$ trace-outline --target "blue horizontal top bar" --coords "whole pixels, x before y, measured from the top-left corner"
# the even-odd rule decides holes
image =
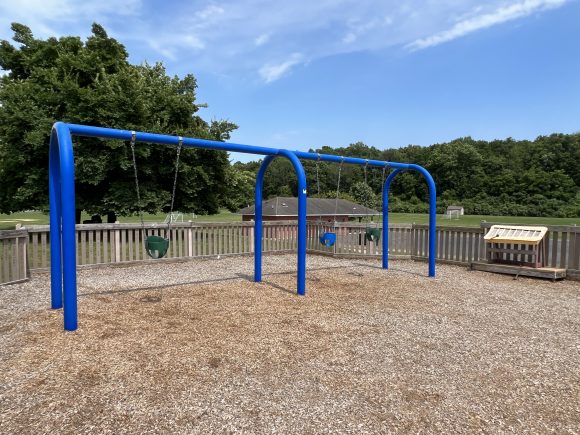
[[[184,137],[182,146],[189,147],[228,151],[262,155],[279,155],[280,149],[257,146]],[[410,169],[413,165],[408,164],[341,156],[297,151],[293,151],[296,156],[301,159],[326,161],[330,162],[372,166],[379,167],[390,167],[400,169]],[[129,141],[132,137],[132,131],[74,124],[65,124],[69,129],[72,135],[116,139]],[[177,145],[180,137],[176,136],[141,132],[136,132],[135,141],[160,144]]]
[[[409,169],[410,165],[402,163],[391,162],[376,160],[351,157],[347,157],[336,155],[321,154],[308,152],[294,151],[295,154],[301,159],[326,161],[330,162],[341,163],[341,162],[349,164],[362,165],[381,167],[390,167],[400,169]]]
[[[189,138],[183,137],[183,146],[208,149],[238,152],[263,155],[277,155],[279,150],[272,148],[262,147],[201,139]],[[124,140],[129,141],[132,137],[132,131],[80,125],[76,124],[67,124],[70,130],[71,134],[79,136],[100,137],[104,138]],[[140,132],[136,132],[136,141],[160,144],[178,145],[180,137],[176,136]]]

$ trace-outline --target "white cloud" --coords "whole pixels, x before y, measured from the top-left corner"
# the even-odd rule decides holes
[[[183,35],[174,35],[169,39],[163,36],[141,36],[141,38],[146,41],[151,48],[166,58],[175,61],[179,58],[179,52],[184,49],[199,51],[204,50],[206,47],[205,43],[198,37],[194,34],[185,34]]]
[[[264,33],[255,38],[254,42],[257,47],[261,46],[265,44],[269,41],[270,37],[270,35],[266,33]]]
[[[293,53],[290,58],[283,62],[275,64],[268,64],[259,69],[259,73],[263,80],[267,83],[277,80],[287,73],[292,67],[302,62],[304,56],[300,53]]]
[[[222,14],[226,11],[222,7],[214,5],[209,5],[203,9],[199,11],[195,14],[197,19],[204,21],[214,17]]]
[[[451,28],[417,40],[407,45],[407,48],[413,51],[441,44],[466,35],[475,31],[520,18],[542,10],[550,9],[562,6],[567,0],[524,0],[507,6],[501,7],[490,13],[482,14],[471,17],[458,22]]]
[[[393,24],[393,18],[390,16],[386,16],[382,18],[377,17],[364,21],[358,18],[351,18],[346,23],[349,30],[342,39],[343,44],[351,44],[358,40],[359,38],[367,36],[373,33],[383,33],[385,29]]]
[[[162,55],[166,58],[174,61],[177,60],[177,56],[175,50],[168,48],[163,44],[159,44],[155,39],[152,39],[148,41],[149,46],[158,53]]]
[[[299,64],[330,56],[353,52],[383,50],[392,47],[405,47],[411,51],[434,46],[491,26],[561,6],[572,0],[404,0],[339,0],[327,1],[295,0],[290,2],[258,0],[196,0],[188,2],[167,0],[164,6],[151,0],[83,0],[22,0],[0,1],[0,38],[11,38],[9,23],[15,21],[28,25],[37,37],[58,36],[65,34],[88,36],[92,21],[100,22],[110,34],[126,46],[133,62],[150,61],[181,62],[181,67],[197,73],[204,72],[222,76],[258,77],[267,83],[280,79]]]
[[[181,36],[183,37],[178,38],[178,42],[180,42],[183,46],[196,49],[204,49],[205,47],[205,43],[196,35],[192,34],[188,34],[186,35]]]
[[[90,24],[95,21],[105,25],[109,23],[109,19],[129,22],[129,19],[138,16],[142,8],[142,0],[128,0],[120,2],[116,0],[82,1],[69,0],[21,0],[17,1],[6,1],[0,2],[0,38],[11,39],[10,22],[19,22],[30,27],[34,35],[41,38],[74,34],[87,34],[90,30]]]

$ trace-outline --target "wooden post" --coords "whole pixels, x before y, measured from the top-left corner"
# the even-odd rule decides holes
[[[189,257],[193,257],[193,231],[192,226],[193,224],[191,220],[189,222],[188,220],[189,226],[187,229],[187,256]]]
[[[121,260],[121,233],[119,229],[115,227],[114,232],[114,237],[115,253],[115,257],[113,262],[120,262]],[[119,224],[119,221],[116,221],[115,224]]]
[[[255,234],[254,236],[255,230],[254,232],[254,227],[250,227],[249,232],[250,236],[249,239],[250,249],[250,253],[254,253],[254,240]]]
[[[21,261],[21,274],[20,279],[26,279],[30,277],[27,256],[28,234],[27,236],[26,232],[24,236],[19,238],[20,245]]]

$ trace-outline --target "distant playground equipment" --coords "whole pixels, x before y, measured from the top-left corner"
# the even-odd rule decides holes
[[[183,223],[184,222],[183,217],[183,213],[179,212],[174,212],[167,214],[164,221],[165,224],[179,223]],[[195,219],[195,214],[193,213],[191,218]]]
[[[461,206],[456,206],[452,205],[447,207],[446,211],[445,216],[448,219],[459,219],[461,215],[462,217],[464,214],[464,208]]]
[[[402,171],[411,170],[418,171],[426,180],[429,191],[428,276],[435,277],[435,257],[436,189],[433,179],[429,172],[419,165],[296,151],[165,135],[56,122],[53,126],[50,140],[49,163],[50,244],[51,264],[51,308],[56,309],[63,308],[65,330],[76,330],[78,326],[77,299],[74,158],[72,142],[72,136],[86,136],[156,144],[177,145],[177,153],[171,211],[173,206],[181,147],[197,148],[265,155],[257,175],[255,193],[254,252],[254,282],[262,282],[262,198],[264,176],[268,167],[277,156],[289,159],[297,175],[298,194],[297,253],[297,295],[305,295],[306,289],[307,182],[301,159],[351,164],[394,169],[387,177],[383,186],[382,267],[388,270],[388,194],[391,181]],[[149,239],[148,252],[154,259],[166,254],[169,241],[168,237],[155,236],[164,240]],[[141,205],[137,176],[136,187],[139,205]]]

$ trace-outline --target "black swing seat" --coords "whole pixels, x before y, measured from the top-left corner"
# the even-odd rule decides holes
[[[330,247],[334,245],[336,241],[336,234],[332,232],[324,232],[319,238],[320,243],[326,247]]]
[[[163,258],[166,254],[168,250],[169,246],[169,239],[164,238],[159,236],[147,236],[145,242],[145,248],[147,253],[150,257],[154,259],[158,259]]]

